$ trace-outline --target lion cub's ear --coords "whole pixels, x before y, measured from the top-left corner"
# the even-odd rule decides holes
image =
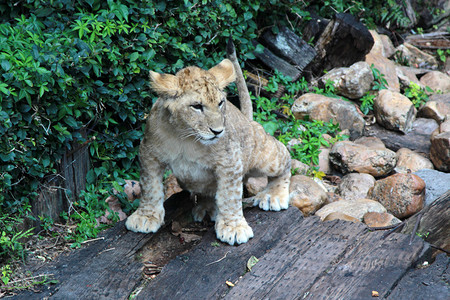
[[[217,65],[210,69],[209,70],[210,73],[214,75],[217,81],[219,88],[221,89],[225,88],[225,87],[236,79],[236,74],[232,63],[229,59],[225,59]]]
[[[168,74],[161,74],[156,72],[150,71],[150,83],[151,87],[157,94],[161,96],[164,95],[172,96],[176,96],[180,90],[179,80],[176,76]]]

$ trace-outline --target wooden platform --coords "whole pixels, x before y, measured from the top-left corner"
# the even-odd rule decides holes
[[[217,242],[211,226],[199,242],[192,244],[185,243],[173,250],[173,244],[181,241],[170,233],[170,225],[156,234],[138,234],[127,231],[122,222],[105,233],[104,238],[83,249],[74,252],[49,266],[36,270],[37,274],[52,273],[59,283],[49,287],[43,287],[39,293],[27,292],[17,295],[15,299],[109,299],[329,299],[373,299],[372,291],[379,292],[379,298],[398,299],[409,299],[419,290],[430,299],[450,299],[450,294],[448,282],[449,260],[447,256],[440,256],[440,263],[427,269],[414,269],[417,264],[428,257],[430,246],[417,236],[409,245],[410,236],[396,233],[383,238],[384,231],[369,232],[364,225],[341,221],[322,222],[316,217],[304,218],[295,207],[282,212],[266,212],[253,208],[244,213],[256,236],[244,245],[232,246]],[[153,263],[164,266],[160,274],[152,280],[145,279],[142,273],[143,262],[156,252]],[[259,259],[251,271],[247,271],[247,262],[253,256]],[[174,210],[168,213],[167,225],[181,215]],[[426,284],[414,282],[415,278],[420,278],[419,273],[427,278]]]

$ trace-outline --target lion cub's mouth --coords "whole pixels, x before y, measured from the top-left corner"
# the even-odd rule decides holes
[[[224,131],[223,131],[219,134],[217,134],[211,137],[207,137],[201,136],[200,135],[199,140],[202,144],[207,145],[215,144],[224,134]]]

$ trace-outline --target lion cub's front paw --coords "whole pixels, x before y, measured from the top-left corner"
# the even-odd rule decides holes
[[[161,218],[157,218],[153,216],[149,216],[139,213],[139,211],[135,211],[132,215],[128,217],[126,222],[125,224],[127,229],[134,232],[148,233],[152,232],[156,232],[160,228],[163,223],[163,219]]]
[[[246,243],[248,240],[254,236],[252,229],[247,223],[245,219],[240,219],[242,220],[226,222],[226,220],[215,221],[217,222],[215,227],[216,233],[218,239],[231,245],[238,244]]]
[[[289,206],[289,195],[288,188],[269,188],[259,193],[253,198],[254,201],[253,206],[259,205],[260,208],[267,211],[269,210],[274,211],[279,211],[283,209],[287,209]]]

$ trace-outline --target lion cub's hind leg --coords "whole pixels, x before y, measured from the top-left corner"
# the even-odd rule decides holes
[[[192,212],[193,217],[194,221],[199,222],[203,221],[203,220],[207,213],[210,217],[211,221],[215,221],[216,219],[217,214],[217,210],[215,202],[213,197],[211,197],[200,195],[195,195],[196,204],[193,209]]]
[[[277,211],[289,208],[289,190],[290,178],[290,171],[278,177],[269,177],[269,182],[266,188],[262,191],[253,197],[253,206],[259,205],[260,208],[267,211],[268,210]]]
[[[257,169],[261,173],[269,177],[269,181],[267,187],[262,191],[253,197],[253,206],[259,205],[260,209],[276,211],[289,208],[289,189],[291,174],[290,170],[291,162],[290,154],[284,145],[272,137],[267,137],[263,151],[261,151],[260,164]]]

